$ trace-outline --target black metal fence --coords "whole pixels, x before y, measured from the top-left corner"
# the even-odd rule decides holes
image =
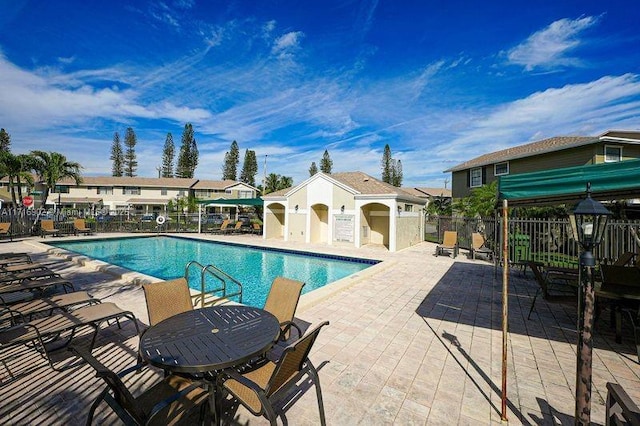
[[[73,219],[84,218],[87,226],[97,233],[124,232],[199,232],[211,232],[220,228],[222,218],[204,214],[200,219],[197,213],[172,213],[159,219],[155,214],[129,214],[125,213],[95,214],[85,211],[76,211],[68,209],[60,209],[56,211],[27,209],[0,209],[0,222],[11,222],[11,234],[14,238],[41,234],[40,224],[43,219],[53,220],[56,228],[63,234],[74,234]],[[508,222],[509,245],[508,260],[512,263],[522,263],[530,260],[556,266],[577,267],[579,251],[578,243],[573,240],[568,219],[526,219],[509,217]],[[480,232],[486,240],[486,246],[494,252],[496,260],[502,262],[502,217],[485,219],[435,216],[426,215],[425,240],[433,242],[441,242],[445,231],[452,230],[457,232],[459,247],[467,250],[471,249],[472,233]],[[640,245],[640,221],[617,221],[608,222],[603,242],[593,253],[598,259],[610,261],[617,259],[624,252],[638,253]]]
[[[577,267],[580,250],[578,243],[574,240],[568,219],[526,219],[509,217],[507,238],[509,243],[508,261],[516,264],[528,261],[537,261],[548,265],[570,267]],[[502,217],[485,219],[433,216],[427,216],[425,240],[435,242],[441,242],[445,230],[457,231],[459,248],[471,249],[471,237],[474,232],[480,233],[485,237],[487,247],[493,250],[498,261],[502,261]],[[640,221],[624,221],[616,220],[608,223],[602,243],[593,253],[600,261],[613,261],[625,252],[638,253],[640,246],[638,235],[640,228]]]
[[[50,210],[39,210],[19,208],[20,209],[0,209],[0,222],[11,222],[10,230],[12,238],[41,235],[41,220],[53,220],[55,228],[59,230],[59,234],[64,235],[74,234],[74,218],[84,218],[86,226],[96,233],[123,232],[198,232],[199,228],[203,232],[211,232],[220,228],[223,219],[229,218],[222,215],[203,215],[199,217],[198,213],[173,213],[159,217],[155,214],[129,214],[125,213],[93,214],[87,212],[68,209]]]

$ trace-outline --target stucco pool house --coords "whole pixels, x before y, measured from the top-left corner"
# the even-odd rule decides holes
[[[367,245],[380,245],[393,252],[412,246],[423,241],[425,199],[416,197],[399,188],[381,181],[361,172],[349,172],[329,174],[320,172],[294,187],[264,195],[264,217],[263,234],[264,238],[277,238],[292,242],[323,243],[334,245],[351,245],[358,248]]]

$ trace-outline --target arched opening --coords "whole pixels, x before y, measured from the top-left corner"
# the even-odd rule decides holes
[[[311,206],[310,219],[310,243],[327,243],[328,239],[329,225],[328,226],[329,216],[329,210],[327,205],[321,204],[318,204]]]
[[[284,238],[285,220],[285,205],[278,203],[272,203],[265,208],[264,215],[264,224],[263,228],[265,233],[265,238],[273,238],[282,239]]]
[[[390,207],[379,203],[372,203],[363,206],[361,209],[361,245],[381,245],[389,249],[390,233]]]

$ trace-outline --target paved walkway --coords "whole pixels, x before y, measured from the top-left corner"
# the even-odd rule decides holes
[[[395,254],[376,248],[359,249],[295,244],[263,240],[254,236],[232,236],[223,238],[247,243],[382,259],[382,263],[320,291],[303,296],[297,317],[310,325],[327,319],[332,323],[321,332],[311,357],[319,369],[328,425],[379,425],[500,424],[502,275],[495,276],[492,264],[467,259],[464,252],[455,259],[434,256],[435,245],[426,242]],[[573,424],[575,378],[576,306],[548,303],[540,299],[530,321],[526,317],[536,286],[531,277],[524,277],[520,271],[511,271],[509,293],[508,378],[508,424]],[[15,378],[0,364],[0,424],[77,424],[84,421],[90,405],[102,386],[86,364],[55,373],[41,357],[21,348],[1,352]],[[28,239],[11,243],[0,243],[0,252],[27,251],[93,295],[133,311],[141,323],[147,323],[146,307],[139,283],[139,273],[117,277],[118,269],[78,258],[71,260],[45,252],[40,239]],[[620,382],[636,401],[640,401],[640,369],[627,323],[623,344],[615,345],[606,310],[597,323],[593,363],[592,422],[603,425],[607,381]],[[138,340],[132,325],[125,321],[121,330],[114,325],[102,331],[94,355],[115,371],[135,363]],[[312,389],[285,412],[289,425],[315,425],[319,423],[315,393]],[[133,390],[147,387],[158,375],[157,371],[133,377]],[[268,424],[239,409],[233,424]],[[105,403],[99,408],[98,423],[118,424]],[[86,334],[77,338],[79,344],[88,342]],[[60,357],[61,364],[74,359]]]

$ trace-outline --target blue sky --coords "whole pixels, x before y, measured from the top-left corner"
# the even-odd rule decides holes
[[[640,9],[636,1],[444,1],[354,1],[170,1],[38,1],[0,0],[0,123],[11,135],[14,154],[37,149],[60,152],[83,165],[85,175],[111,175],[109,156],[114,132],[133,127],[137,135],[138,176],[156,176],[167,131],[172,133],[178,150],[184,123],[192,122],[200,154],[196,177],[220,180],[224,154],[235,139],[243,157],[246,149],[256,150],[261,178],[266,154],[268,172],[291,176],[297,184],[307,178],[311,161],[319,162],[325,149],[331,154],[334,172],[359,170],[379,178],[383,147],[389,143],[394,158],[402,160],[405,186],[443,187],[450,176],[442,171],[484,153],[553,136],[568,135],[597,135],[609,129],[640,130]]]

